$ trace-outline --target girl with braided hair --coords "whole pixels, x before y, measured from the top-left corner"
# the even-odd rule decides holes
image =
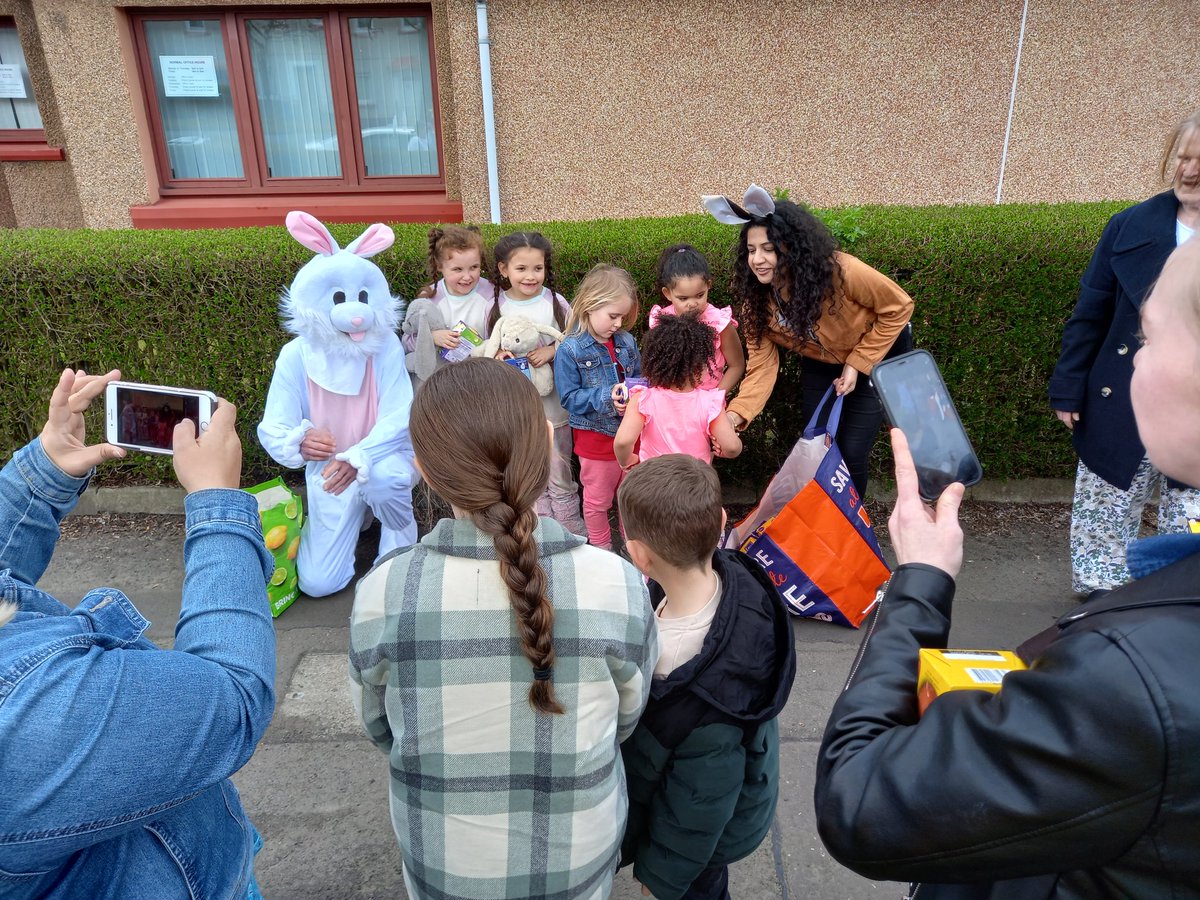
[[[654,619],[644,582],[631,564],[614,554],[590,546],[549,518],[539,518],[533,507],[550,477],[551,437],[536,388],[515,368],[489,359],[470,359],[434,372],[413,401],[410,430],[418,467],[431,487],[452,505],[455,517],[441,521],[418,543],[383,560],[358,586],[351,622],[350,668],[355,698],[368,733],[390,756],[392,819],[401,847],[408,895],[482,898],[544,896],[605,898],[610,892],[628,809],[619,745],[632,731],[645,705],[658,649]]]

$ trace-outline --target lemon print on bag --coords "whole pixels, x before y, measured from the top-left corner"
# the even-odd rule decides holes
[[[265,536],[265,544],[268,549],[273,551],[279,548],[287,540],[288,529],[286,525],[276,525],[267,530]]]
[[[285,484],[282,478],[276,478],[246,490],[257,500],[264,544],[271,553],[275,563],[267,584],[267,594],[273,616],[277,616],[295,601],[299,594],[297,568],[297,559],[301,538],[300,533],[304,517],[302,499]]]

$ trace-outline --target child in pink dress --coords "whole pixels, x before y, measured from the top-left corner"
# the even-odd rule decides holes
[[[711,374],[716,350],[713,329],[701,321],[695,312],[662,317],[658,326],[645,335],[642,351],[642,373],[649,386],[631,388],[628,404],[614,441],[615,460],[626,470],[641,461],[671,453],[685,453],[710,464],[714,454],[727,458],[737,457],[743,447],[741,441],[725,414],[725,391],[701,386]]]
[[[660,256],[657,267],[657,290],[669,303],[663,306],[653,305],[648,318],[649,328],[654,329],[664,317],[692,312],[714,332],[715,355],[712,368],[700,386],[704,388],[719,388],[727,394],[737,386],[745,372],[745,358],[732,308],[711,306],[707,301],[712,279],[706,258],[690,244],[678,244],[666,248]]]

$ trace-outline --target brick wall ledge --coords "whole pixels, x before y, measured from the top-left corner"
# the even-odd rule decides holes
[[[397,222],[461,222],[463,217],[462,202],[448,199],[444,193],[383,193],[240,196],[167,197],[151,204],[130,207],[133,226],[140,229],[188,229],[281,225],[290,210],[305,210],[324,222],[344,223]]]
[[[177,486],[150,486],[93,487],[84,492],[74,512],[78,515],[123,514],[184,514],[184,491]],[[1071,503],[1074,487],[1074,479],[1031,478],[1033,479],[985,480],[968,490],[967,499],[985,502],[1043,503]],[[730,505],[750,505],[758,498],[749,490],[741,486],[725,485],[724,502]],[[870,487],[868,500],[891,502],[895,496],[894,485],[889,484]]]

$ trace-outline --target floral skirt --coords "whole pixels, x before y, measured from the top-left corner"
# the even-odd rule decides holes
[[[1086,467],[1081,461],[1078,465],[1072,512],[1070,540],[1073,590],[1084,595],[1098,589],[1111,589],[1129,581],[1130,577],[1126,564],[1126,547],[1139,536],[1144,508],[1157,486],[1159,493],[1158,529],[1160,533],[1182,533],[1187,531],[1189,519],[1200,518],[1200,490],[1168,487],[1167,479],[1144,458],[1128,491],[1112,485]]]

